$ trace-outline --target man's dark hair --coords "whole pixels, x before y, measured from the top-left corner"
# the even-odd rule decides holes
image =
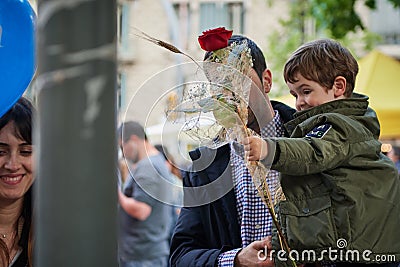
[[[240,35],[233,35],[228,41],[228,45],[230,45],[233,43],[237,43],[239,44],[245,42],[243,41],[247,41],[247,44],[250,49],[251,54],[253,62],[253,68],[256,72],[262,82],[262,75],[267,66],[265,58],[261,50],[254,41],[244,36]],[[205,53],[204,60],[208,59],[211,55],[213,53],[209,51]]]
[[[119,129],[119,134],[121,138],[123,141],[124,142],[128,141],[132,135],[136,135],[139,138],[143,140],[147,140],[147,136],[142,125],[135,121],[127,121],[122,124]]]

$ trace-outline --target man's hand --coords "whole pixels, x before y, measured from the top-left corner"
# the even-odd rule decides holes
[[[121,206],[126,213],[132,217],[142,221],[146,220],[150,215],[152,211],[152,207],[149,205],[143,202],[135,200],[133,197],[128,197],[123,194],[119,188],[118,190],[118,194],[119,202]]]
[[[270,256],[270,252],[272,248],[271,243],[271,237],[268,237],[260,241],[254,241],[248,246],[244,248],[236,255],[234,265],[236,267],[248,267],[257,266],[274,267],[274,262]]]
[[[242,143],[243,143],[245,152],[248,160],[251,161],[263,160],[267,155],[268,153],[267,142],[261,138],[256,136],[252,136],[244,139]]]

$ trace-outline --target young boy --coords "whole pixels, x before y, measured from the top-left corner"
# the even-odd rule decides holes
[[[244,140],[245,150],[249,160],[261,160],[264,164],[281,173],[281,184],[285,198],[276,207],[279,220],[291,249],[299,253],[299,257],[294,258],[300,262],[336,262],[337,267],[346,262],[373,263],[398,262],[400,255],[400,191],[398,174],[392,162],[381,153],[381,145],[379,141],[379,122],[373,110],[368,107],[368,97],[353,92],[358,66],[356,61],[348,50],[335,41],[325,39],[310,42],[298,48],[287,61],[284,68],[284,77],[292,95],[296,98],[296,112],[293,120],[285,125],[290,134],[290,138],[281,137],[264,139],[253,137]],[[273,247],[280,250],[277,239],[273,236]],[[309,253],[303,257],[302,251],[313,250],[316,254]],[[395,259],[387,257],[381,255],[394,255]]]

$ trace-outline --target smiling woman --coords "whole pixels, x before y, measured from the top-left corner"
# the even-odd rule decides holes
[[[34,178],[32,172],[32,120],[33,106],[28,100],[22,97],[18,101],[11,109],[0,118],[0,266],[8,266],[12,267],[25,266],[32,266],[32,232],[31,228],[32,210],[32,189],[31,189]]]

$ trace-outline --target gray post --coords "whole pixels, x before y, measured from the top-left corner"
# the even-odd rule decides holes
[[[36,180],[35,201],[36,205],[35,222],[36,237],[34,266],[46,267],[63,266],[108,267],[117,266],[117,234],[116,121],[116,5],[115,0],[39,0],[38,5],[37,43],[38,59],[38,76],[35,83],[38,111],[37,132],[35,136],[38,173]]]

